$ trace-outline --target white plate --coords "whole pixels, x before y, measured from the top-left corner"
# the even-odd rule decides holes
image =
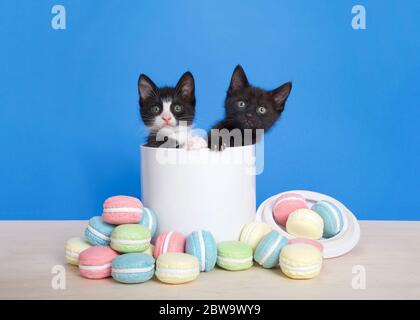
[[[318,241],[324,246],[323,258],[331,258],[340,256],[346,254],[354,248],[360,239],[360,228],[357,220],[353,213],[346,207],[342,203],[331,197],[320,193],[303,190],[295,190],[286,192],[295,192],[301,194],[306,200],[310,208],[315,203],[321,200],[326,200],[332,202],[340,209],[343,214],[343,227],[339,234],[331,238],[327,239],[322,238]],[[264,222],[270,225],[273,229],[278,231],[289,239],[294,238],[295,237],[286,232],[284,228],[278,225],[273,218],[272,211],[275,200],[285,192],[272,196],[264,201],[258,208],[256,216],[256,221]]]

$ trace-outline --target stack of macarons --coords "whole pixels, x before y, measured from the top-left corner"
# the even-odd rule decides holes
[[[79,238],[72,238],[67,241],[65,248],[65,259],[70,264],[77,265],[81,276],[91,279],[100,279],[111,277],[120,283],[141,283],[152,279],[154,275],[162,282],[172,284],[179,284],[189,282],[196,279],[200,272],[209,272],[215,268],[217,257],[217,247],[214,237],[210,232],[202,230],[193,232],[187,237],[181,233],[174,231],[164,232],[157,236],[154,246],[151,242],[157,230],[157,216],[154,211],[149,208],[145,208],[139,199],[127,196],[115,196],[104,200],[102,216],[93,216],[89,221],[84,233],[85,239]]]
[[[153,256],[153,247],[151,240],[157,229],[157,216],[151,209],[145,208],[139,199],[129,196],[114,196],[104,200],[102,215],[91,217],[84,232],[84,239],[78,238],[72,238],[67,241],[65,248],[65,256],[68,263],[79,266],[80,275],[86,278],[95,279],[100,279],[112,276],[115,280],[125,283],[138,283],[146,281],[153,277],[155,268],[155,260]]]
[[[303,196],[296,192],[286,192],[277,198],[273,206],[273,218],[280,227],[285,227],[287,232],[293,236],[316,240],[323,238],[330,238],[340,233],[343,227],[343,215],[341,211],[336,205],[331,202],[326,200],[322,200],[316,203],[310,208]]]

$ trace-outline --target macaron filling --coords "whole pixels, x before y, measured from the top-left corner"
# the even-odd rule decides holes
[[[65,252],[66,256],[72,257],[74,258],[78,258],[79,254],[78,252],[70,250],[71,249],[66,249]]]
[[[200,248],[201,255],[200,253],[201,267],[201,271],[205,271],[205,257],[206,253],[204,239],[202,231],[200,231],[198,232],[198,236]]]
[[[103,211],[105,213],[122,213],[120,212],[127,213],[125,212],[134,213],[140,213],[144,210],[140,208],[126,207],[117,207],[115,208],[104,208]]]
[[[264,264],[273,253],[278,245],[279,245],[282,240],[282,236],[279,235],[275,242],[273,243],[267,251],[265,255],[263,256],[259,262],[262,266]]]
[[[322,262],[314,263],[316,264],[306,265],[299,265],[301,266],[291,263],[287,262],[283,260],[282,260],[280,264],[286,268],[291,270],[295,272],[302,272],[307,273],[314,272],[320,269],[322,265]]]
[[[107,264],[93,266],[91,265],[79,265],[79,269],[89,271],[94,271],[103,270],[111,267],[111,263],[105,263]]]
[[[168,247],[170,242],[170,240],[174,232],[175,231],[170,231],[166,236],[164,242],[162,250],[162,253],[166,253],[168,251]]]
[[[236,263],[240,264],[245,263],[252,262],[252,256],[244,258],[236,258],[217,256],[217,260],[221,262],[222,263]]]
[[[183,269],[179,268],[180,269],[174,268],[164,268],[158,267],[156,271],[156,273],[161,273],[173,275],[175,276],[178,275],[182,276],[183,275],[188,275],[192,273],[199,273],[199,268],[196,267],[192,268]]]
[[[154,268],[154,266],[152,264],[151,266],[140,268],[113,268],[112,271],[114,273],[127,274],[134,273],[138,273],[149,272],[153,270]]]
[[[110,237],[109,237],[102,233],[92,227],[93,226],[88,225],[87,228],[90,232],[99,238],[106,241],[110,241]]]
[[[150,242],[151,238],[144,239],[138,240],[117,239],[112,238],[111,239],[111,243],[115,244],[126,245],[141,245]]]

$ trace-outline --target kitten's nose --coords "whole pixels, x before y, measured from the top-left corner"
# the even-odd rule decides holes
[[[252,112],[246,112],[245,114],[247,118],[252,118],[253,114]]]
[[[164,114],[163,116],[162,114],[162,119],[167,122],[169,122],[171,119],[172,118],[170,114]]]

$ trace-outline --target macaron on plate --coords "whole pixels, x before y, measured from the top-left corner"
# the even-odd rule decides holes
[[[289,234],[299,237],[302,237],[316,240],[321,238],[323,234],[324,226],[323,220],[321,216],[315,212],[309,209],[298,209],[290,214],[286,223],[286,229]]]
[[[340,256],[345,254],[352,250],[357,244],[360,238],[360,228],[357,220],[353,213],[345,206],[340,202],[333,198],[327,195],[315,192],[302,190],[294,190],[275,195],[265,200],[258,208],[255,221],[267,223],[272,229],[277,231],[290,240],[301,236],[291,234],[287,232],[285,227],[277,223],[273,216],[273,208],[277,200],[284,194],[296,193],[301,195],[306,201],[308,206],[321,216],[325,212],[323,220],[328,222],[327,217],[334,217],[335,210],[327,210],[325,205],[317,207],[315,204],[321,201],[321,205],[325,200],[340,210],[342,218],[338,220],[340,231],[332,237],[328,238],[323,237],[318,240],[324,249],[323,254],[323,258],[331,258]],[[334,223],[331,223],[332,229],[336,231]]]

